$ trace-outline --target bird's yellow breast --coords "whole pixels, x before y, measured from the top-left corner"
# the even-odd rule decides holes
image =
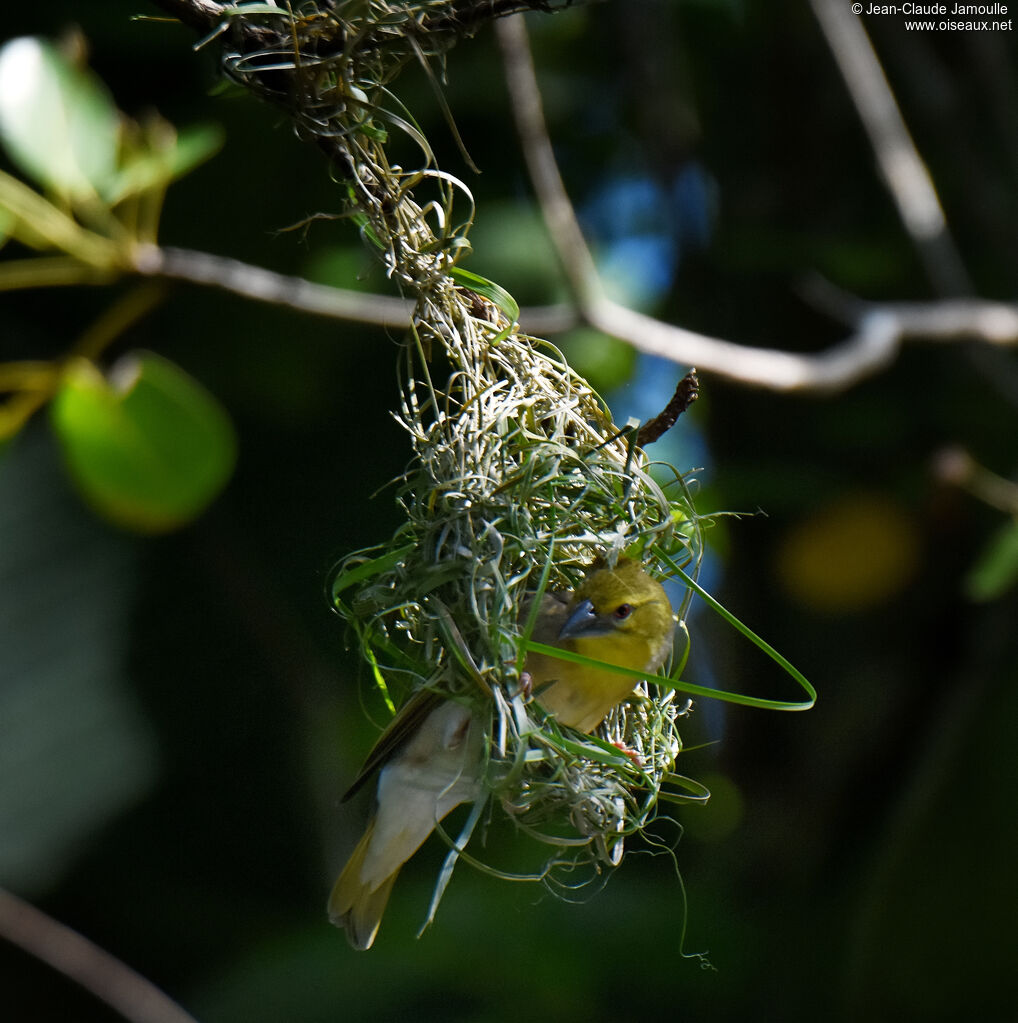
[[[599,568],[589,574],[568,602],[550,595],[544,598],[532,638],[608,664],[650,673],[657,670],[670,652],[673,624],[671,608],[663,588],[634,561],[621,558],[615,568]],[[537,701],[562,724],[584,731],[593,731],[613,707],[630,695],[637,680],[605,668],[595,668],[532,652],[527,657],[526,666]]]

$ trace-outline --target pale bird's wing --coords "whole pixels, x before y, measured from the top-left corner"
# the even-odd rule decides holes
[[[482,728],[470,709],[451,701],[445,701],[431,713],[413,738],[381,771],[378,789],[378,805],[368,863],[362,871],[362,881],[376,887],[413,855],[441,819],[460,803],[474,801],[479,795]]]
[[[353,782],[340,799],[345,802],[358,792],[377,770],[385,764],[422,726],[432,711],[445,701],[440,695],[428,690],[422,690],[410,698],[381,733]]]
[[[398,748],[380,772],[377,811],[333,888],[329,902],[329,914],[334,924],[345,928],[352,944],[359,949],[369,948],[374,940],[394,881],[403,864],[418,850],[439,821],[457,805],[478,798],[483,727],[469,709],[452,701],[442,701],[429,712],[415,733]]]

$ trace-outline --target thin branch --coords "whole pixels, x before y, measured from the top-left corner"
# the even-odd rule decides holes
[[[816,354],[797,354],[776,349],[752,347],[686,330],[621,306],[603,295],[594,264],[560,175],[547,131],[523,19],[513,18],[496,24],[515,119],[537,198],[584,322],[623,340],[642,352],[659,356],[748,385],[780,391],[835,391],[844,389],[892,363],[904,341],[923,339],[941,341],[969,338],[1000,344],[1018,344],[1018,305],[972,300],[887,305],[842,299],[838,308],[854,332],[842,342]]]
[[[637,432],[637,443],[641,448],[657,440],[675,424],[678,419],[699,397],[699,383],[695,368],[685,374],[679,382],[672,397],[661,413],[644,423]]]
[[[230,258],[193,250],[170,247],[147,246],[135,252],[133,270],[144,277],[181,281],[201,286],[217,288],[247,299],[287,307],[306,314],[397,329],[406,329],[411,326],[414,307],[413,300],[334,287],[279,273]],[[580,322],[574,306],[566,302],[546,306],[524,307],[520,312],[520,322],[526,331],[537,336],[553,335],[573,328]]]
[[[230,5],[210,0],[153,0],[154,4],[162,9],[188,27],[202,34],[209,32],[222,21],[224,9]]]
[[[414,21],[415,34],[418,39],[446,39],[447,45],[476,33],[488,21],[526,11],[550,12],[571,5],[572,0],[450,0],[443,4],[435,4],[433,9],[419,12]],[[204,37],[227,29],[247,46],[255,49],[271,45],[281,37],[278,30],[258,22],[256,18],[239,16],[235,3],[215,0],[152,0],[152,4]],[[338,11],[330,23],[316,16],[314,37],[321,46],[342,49],[347,41],[343,37],[342,11]],[[358,44],[364,48],[393,41],[394,37],[386,25],[375,41],[361,37]],[[281,18],[281,24],[285,25],[284,36],[292,30],[293,21]],[[287,5],[280,2],[279,7],[285,11]],[[294,21],[301,22],[299,12]]]
[[[414,303],[409,300],[336,288],[281,274],[232,259],[197,251],[166,247],[149,246],[139,250],[135,257],[134,268],[140,275],[181,281],[221,289],[246,298],[283,306],[311,314],[390,327],[407,327],[410,323]]]
[[[79,933],[62,924],[6,890],[0,889],[0,936],[80,985],[131,1023],[198,1023],[195,1019],[148,980]]]
[[[695,365],[739,382],[783,391],[843,389],[892,363],[903,341],[917,340],[948,341],[964,338],[1005,345],[1018,343],[1018,305],[963,298],[929,303],[868,304],[823,282],[814,282],[807,292],[812,301],[856,330],[847,340],[820,353],[808,355],[751,347],[694,333],[628,309],[602,297],[590,299],[579,317],[606,333],[622,338],[644,353],[659,355],[682,365]],[[401,329],[409,327],[414,303],[409,300],[330,287],[207,253],[183,249],[149,247],[139,252],[134,268],[144,276],[176,280],[218,288],[249,299],[279,305],[310,314]],[[574,307],[551,306],[521,310],[521,320],[529,330],[542,334],[563,331],[579,322]]]
[[[849,12],[848,5],[838,0],[812,0],[814,13],[834,55],[874,151],[888,189],[906,229],[926,269],[929,280],[938,294],[947,297],[973,294],[971,279],[953,240],[934,183],[908,131],[892,91],[860,19]],[[964,355],[987,382],[1012,404],[1018,405],[1018,374],[1013,361],[992,348],[977,346],[968,348]],[[970,336],[980,336],[977,329]]]
[[[575,298],[586,317],[590,308],[603,299],[595,265],[587,246],[560,173],[549,137],[524,19],[517,16],[497,22],[495,28],[502,54],[513,113],[529,173],[547,227]]]
[[[852,14],[846,0],[811,0],[813,11],[837,63],[872,146],[888,190],[897,207],[902,222],[922,258],[931,281],[938,293],[947,296],[971,293],[971,282],[951,236],[943,209],[928,170],[915,146],[873,47],[859,16]]]
[[[906,340],[947,341],[970,339],[1009,345],[1018,344],[1018,305],[971,299],[960,299],[926,303],[860,304],[861,312],[854,324],[856,329],[847,339],[819,353],[805,355],[772,349],[754,348],[686,331],[605,300],[598,303],[588,319],[592,326],[624,339],[642,352],[662,356],[683,365],[694,365],[740,383],[782,391],[833,392],[846,389],[891,364]]]
[[[503,17],[523,10],[548,11],[569,5],[571,0],[506,0],[473,0],[473,2],[462,3],[454,9],[450,6],[450,13],[424,22],[429,29],[443,29],[454,22],[459,32],[469,35],[483,22],[492,18]],[[214,0],[152,0],[153,3],[183,23],[199,32],[208,32],[222,20],[225,11],[234,5]]]
[[[963,489],[988,505],[1006,514],[1018,517],[1018,485],[1012,480],[999,476],[975,461],[969,453],[959,446],[951,446],[940,451],[934,458],[933,466],[935,475],[942,481]]]
[[[827,285],[822,303],[853,330],[848,338],[822,352],[806,354],[754,347],[686,330],[623,307],[604,296],[593,261],[563,183],[549,139],[523,19],[517,16],[496,21],[518,130],[536,194],[577,304],[574,310],[558,306],[522,311],[521,321],[536,334],[556,333],[581,322],[626,341],[638,350],[748,385],[780,391],[840,391],[893,363],[903,342],[915,340],[950,341],[965,338],[1003,345],[1018,344],[1018,306],[972,299],[931,303],[871,304],[850,297],[830,298],[834,289]],[[947,230],[941,206],[862,28],[836,0],[811,0],[828,36],[870,135],[903,220],[944,290],[956,292],[968,281]],[[411,301],[329,287],[205,253],[178,249],[149,247],[138,251],[134,269],[144,276],[182,280],[317,315],[396,328],[409,326],[413,306]],[[220,19],[224,5],[205,0],[153,0],[194,27],[207,28]]]

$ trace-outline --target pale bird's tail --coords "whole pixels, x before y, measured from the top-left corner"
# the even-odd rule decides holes
[[[399,872],[398,868],[374,888],[362,880],[362,870],[365,858],[374,830],[374,821],[372,820],[333,887],[328,903],[329,921],[345,930],[351,945],[358,950],[367,950],[373,944],[394,883]]]

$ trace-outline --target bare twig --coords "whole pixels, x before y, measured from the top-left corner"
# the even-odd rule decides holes
[[[735,381],[782,391],[807,390],[836,390],[848,387],[892,362],[904,340],[950,341],[965,337],[997,344],[1018,344],[1018,305],[963,299],[926,303],[876,304],[848,296],[828,285],[812,284],[809,297],[856,330],[847,340],[818,354],[806,355],[746,346],[688,331],[623,307],[604,298],[591,298],[580,310],[580,318],[650,354],[659,355],[680,364],[695,365]],[[413,301],[331,287],[207,253],[182,249],[149,247],[139,252],[134,266],[139,274],[218,288],[249,299],[285,306],[305,313],[402,329],[410,325]],[[521,321],[531,330],[548,334],[567,329],[578,321],[575,309],[559,306],[521,310]]]
[[[892,363],[904,341],[975,339],[1002,345],[1018,344],[1018,305],[970,299],[925,303],[874,304],[842,296],[831,310],[831,287],[821,302],[853,330],[843,342],[810,355],[750,346],[684,329],[626,308],[604,296],[593,261],[558,170],[544,120],[540,96],[522,18],[514,17],[496,21],[516,120],[535,191],[575,299],[575,310],[559,306],[522,311],[521,322],[536,334],[555,333],[581,322],[626,341],[637,349],[744,384],[780,391],[835,391],[845,389]],[[967,289],[967,277],[954,249],[937,196],[861,26],[834,0],[812,0],[864,119],[902,219],[945,294]],[[134,267],[141,275],[188,281],[313,314],[398,328],[410,325],[411,301],[329,287],[205,253],[151,247],[139,251]],[[198,29],[218,22],[224,6],[207,0],[154,0]],[[851,24],[845,31],[842,12]]]
[[[6,890],[0,889],[0,936],[82,986],[131,1023],[196,1023],[195,1019],[148,980],[79,933],[62,924]]]
[[[548,136],[523,19],[513,18],[498,23],[496,29],[502,49],[513,110],[534,188],[583,320],[594,327],[626,341],[642,352],[656,355],[745,384],[781,391],[835,391],[845,389],[894,361],[902,342],[921,339],[942,341],[966,338],[1001,344],[1018,344],[1018,306],[972,299],[930,303],[874,304],[841,297],[837,310],[854,332],[842,342],[816,354],[801,354],[766,348],[757,348],[689,331],[624,307],[604,297],[594,265],[560,175]],[[924,231],[931,232],[934,221],[927,206]],[[931,187],[926,195],[939,207]]]
[[[434,18],[425,23],[431,28],[438,26],[443,27],[455,19],[459,31],[469,34],[479,23],[494,17],[501,17],[525,10],[548,10],[569,5],[572,0],[473,0],[459,5],[453,14]],[[206,32],[216,26],[232,3],[225,3],[214,0],[152,0],[153,3],[188,26],[201,32]]]
[[[889,192],[896,205],[902,222],[922,258],[931,282],[941,295],[954,295],[971,293],[971,283],[951,236],[944,213],[929,172],[916,148],[860,18],[852,13],[846,0],[811,0],[813,11],[831,49],[869,138]]]
[[[874,151],[888,189],[936,293],[947,298],[972,294],[974,289],[965,266],[953,240],[932,179],[910,135],[892,91],[860,19],[850,13],[848,5],[840,0],[812,0],[814,13],[834,55]],[[1013,361],[995,349],[974,345],[965,350],[965,357],[994,389],[1014,405],[1018,405],[1018,374]],[[944,314],[950,319],[958,307],[945,307]],[[982,337],[977,328],[969,336]]]
[[[570,5],[574,0],[460,0],[456,3],[436,4],[434,9],[417,14],[414,18],[415,35],[420,38],[447,37],[448,42],[474,34],[488,21],[526,11],[549,11]],[[228,26],[239,37],[256,48],[279,39],[279,32],[249,17],[235,17],[238,13],[235,3],[216,0],[152,0],[153,5],[163,10],[186,26],[202,35],[223,30]],[[327,29],[321,17],[316,17],[316,34],[325,45],[342,47],[346,41],[342,36],[341,17],[334,18]],[[386,25],[377,41],[383,43],[393,37]],[[358,45],[369,49],[374,43],[369,39],[361,38]],[[291,22],[284,19],[284,35],[292,29]],[[330,3],[321,5],[323,9],[334,6]],[[286,11],[287,5],[280,2],[279,7]],[[295,21],[301,20],[298,12]]]
[[[276,272],[227,257],[181,248],[148,246],[135,252],[133,269],[142,276],[183,282],[223,290],[247,299],[283,306],[307,314],[404,330],[411,325],[414,303],[409,299],[339,288]],[[573,304],[562,303],[545,306],[525,307],[520,311],[520,322],[528,332],[541,336],[561,333],[577,325],[579,321]]]
[[[988,505],[1011,516],[1018,516],[1018,485],[1012,480],[999,476],[975,461],[969,453],[959,446],[952,446],[939,451],[933,461],[934,473],[940,480],[963,489]]]
[[[679,382],[673,395],[662,412],[643,424],[637,432],[637,444],[643,447],[657,440],[674,425],[677,420],[699,397],[699,383],[695,368],[689,371]]]
[[[561,177],[549,138],[524,20],[518,16],[496,23],[496,32],[502,53],[513,112],[529,173],[550,235],[553,241],[574,296],[583,314],[589,318],[589,309],[603,300],[595,266]]]
[[[206,33],[213,29],[222,19],[224,8],[229,5],[212,0],[153,0],[154,4],[162,9],[188,27],[200,33]]]
[[[1018,343],[1018,305],[978,300],[958,299],[927,303],[863,304],[852,335],[821,353],[803,355],[772,349],[754,348],[689,332],[609,302],[599,303],[589,323],[628,342],[641,351],[705,369],[736,382],[782,391],[832,392],[846,389],[892,363],[903,342],[912,340],[945,341],[976,339],[991,343],[1012,345]]]
[[[149,246],[137,251],[133,269],[145,276],[177,280],[221,289],[246,298],[276,304],[312,314],[391,327],[404,327],[410,324],[414,302],[394,297],[363,293],[319,284],[297,277],[284,275],[232,259],[198,251],[164,247]]]

